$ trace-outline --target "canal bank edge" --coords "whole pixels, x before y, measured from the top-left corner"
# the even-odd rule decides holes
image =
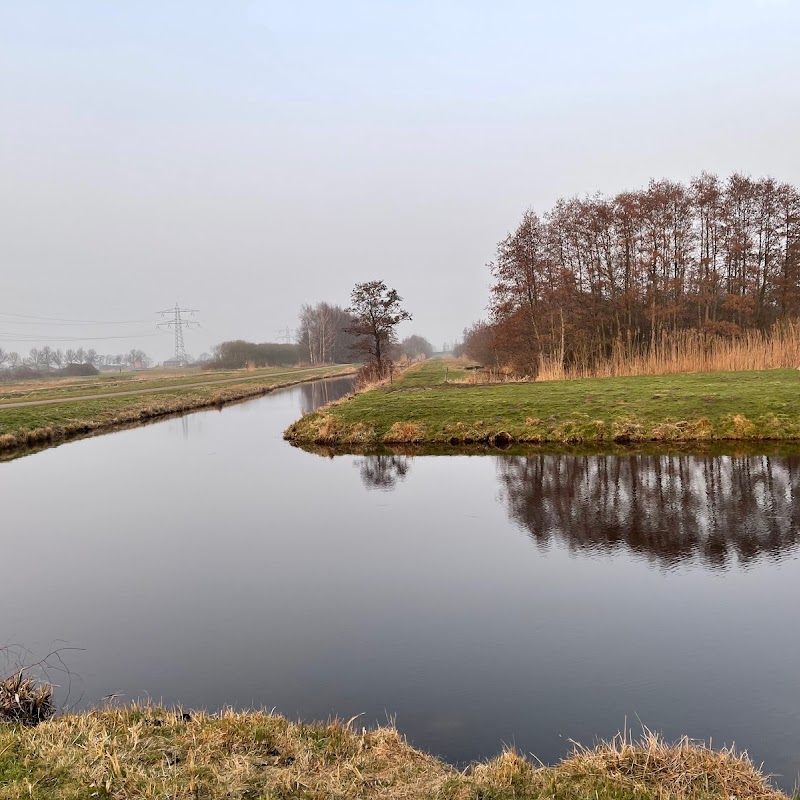
[[[214,407],[220,408],[229,403],[265,395],[276,390],[328,378],[352,376],[356,368],[349,366],[321,368],[294,378],[271,381],[270,376],[240,384],[232,383],[221,387],[199,387],[142,395],[80,400],[66,398],[60,405],[49,401],[45,404],[20,408],[0,409],[0,453],[11,453],[20,449],[40,446],[56,445],[72,439],[92,434],[109,432],[166,417]]]
[[[413,366],[391,384],[384,384],[325,406],[293,423],[284,433],[284,438],[302,444],[330,445],[433,444],[463,445],[476,443],[504,447],[513,443],[546,444],[608,444],[731,441],[790,441],[800,439],[800,370],[701,373],[556,381],[475,384],[462,361],[434,359]]]
[[[356,725],[356,721],[304,724],[268,712],[224,712],[218,715],[133,705],[67,714],[31,727],[0,723],[0,796],[6,800],[66,800],[88,797],[257,798],[409,798],[521,800],[576,800],[591,797],[600,800],[641,800],[661,798],[676,800],[787,800],[745,756],[730,749],[717,751],[686,739],[670,746],[646,730],[636,743],[624,736],[591,748],[578,748],[556,767],[542,766],[510,750],[487,762],[473,765],[462,771],[411,747],[397,730],[389,726],[370,730]]]

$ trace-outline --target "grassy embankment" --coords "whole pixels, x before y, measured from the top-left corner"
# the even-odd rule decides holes
[[[131,707],[62,716],[29,728],[0,723],[0,800],[86,800],[90,798],[190,800],[305,798],[311,800],[354,798],[468,800],[577,800],[587,798],[602,800],[786,800],[745,757],[729,751],[716,751],[685,741],[671,747],[648,735],[637,745],[620,739],[589,750],[579,750],[556,767],[541,767],[511,751],[462,772],[409,746],[397,731],[389,727],[369,731],[342,723],[302,724],[268,713],[225,713],[220,716],[175,714],[154,707]]]
[[[393,384],[381,386],[308,414],[285,431],[286,438],[302,443],[337,445],[362,445],[424,443],[560,443],[564,444],[736,440],[791,440],[800,438],[800,371],[793,369],[606,378],[479,385],[470,383],[462,361],[431,360],[412,367]]]
[[[70,381],[61,386],[56,382],[40,386],[33,384],[6,388],[0,395],[0,451],[52,443],[75,436],[106,430],[163,416],[208,407],[263,394],[278,388],[314,379],[353,372],[353,365],[338,365],[311,369],[287,368],[222,373],[210,372],[179,376],[158,375],[149,380],[145,377],[119,380]],[[14,403],[41,402],[46,404],[11,407]],[[138,394],[123,394],[133,391]]]
[[[146,371],[114,373],[85,377],[38,378],[9,382],[0,382],[0,403],[6,403],[41,400],[91,394],[120,392],[160,386],[173,386],[218,379],[232,378],[246,373],[242,370],[212,371],[191,368],[178,370],[151,369]],[[247,370],[247,375],[253,377],[287,371],[288,367]]]

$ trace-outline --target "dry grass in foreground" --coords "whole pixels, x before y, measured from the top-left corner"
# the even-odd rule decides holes
[[[730,750],[716,751],[686,740],[670,746],[649,733],[637,744],[623,738],[589,749],[580,748],[555,768],[538,766],[514,752],[506,752],[492,760],[460,772],[437,759],[413,749],[393,727],[368,730],[337,721],[326,724],[298,724],[276,715],[260,712],[187,715],[154,707],[131,706],[62,716],[33,727],[0,724],[0,799],[76,800],[90,798],[141,799],[304,798],[318,800],[336,798],[435,798],[443,800],[505,800],[516,799],[675,800],[785,800],[786,796],[775,790],[746,757]]]

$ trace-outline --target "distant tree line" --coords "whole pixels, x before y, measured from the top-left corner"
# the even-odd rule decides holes
[[[211,360],[203,365],[215,369],[239,369],[247,367],[292,366],[301,362],[301,347],[296,344],[272,343],[254,343],[241,340],[233,340],[220,343],[212,349]]]
[[[399,307],[400,299],[395,291],[388,289],[380,280],[370,283],[357,285],[351,298],[351,306],[346,308],[326,302],[303,305],[300,311],[295,343],[253,343],[242,340],[226,341],[214,347],[210,359],[203,365],[219,369],[238,369],[247,367],[288,366],[304,363],[309,364],[380,362],[382,366],[404,356],[412,360],[431,356],[433,346],[421,336],[413,335],[398,343],[395,333],[396,324],[411,317]]]
[[[542,216],[528,210],[515,230],[499,243],[494,261],[490,265],[493,281],[488,319],[465,331],[463,350],[482,361],[509,364],[534,375],[541,357],[561,359],[565,365],[590,365],[608,357],[621,340],[644,349],[659,338],[679,330],[694,329],[710,336],[732,337],[751,329],[765,330],[777,322],[800,316],[800,194],[794,186],[768,178],[757,180],[737,173],[724,180],[705,172],[687,185],[666,180],[651,181],[646,189],[605,196],[563,199]]]
[[[135,348],[124,354],[98,354],[96,350],[83,348],[62,350],[45,346],[41,348],[31,348],[26,356],[0,348],[0,376],[6,379],[18,377],[33,377],[40,375],[73,374],[71,375],[95,374],[99,366],[113,366],[135,368],[145,368],[150,366],[152,361],[144,351]]]

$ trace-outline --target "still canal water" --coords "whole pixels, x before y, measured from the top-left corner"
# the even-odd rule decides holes
[[[84,705],[113,693],[194,707],[266,707],[307,719],[363,715],[364,724],[393,718],[414,744],[457,763],[490,756],[507,743],[552,762],[567,753],[570,738],[584,743],[644,724],[672,738],[682,734],[745,747],[789,790],[800,772],[800,639],[796,617],[800,592],[800,456],[343,456],[332,458],[306,453],[281,441],[281,431],[301,413],[349,390],[347,379],[295,387],[254,401],[78,442],[0,465],[3,564],[0,591],[0,643],[23,642],[39,654],[58,641],[85,649],[68,653],[68,666],[79,676]]]

